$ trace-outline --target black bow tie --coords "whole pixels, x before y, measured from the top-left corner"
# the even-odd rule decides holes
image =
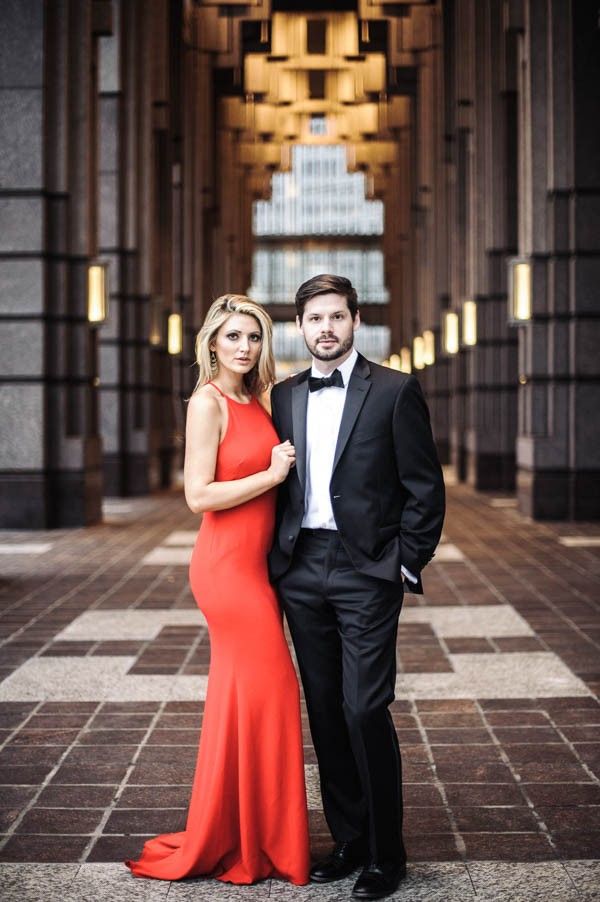
[[[319,378],[310,376],[308,381],[309,385],[309,391],[313,392],[325,388],[334,386],[344,388],[344,383],[342,375],[339,369],[335,369],[330,376]]]

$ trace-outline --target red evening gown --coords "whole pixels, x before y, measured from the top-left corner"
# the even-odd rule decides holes
[[[190,582],[194,596],[208,623],[211,646],[211,661],[200,745],[185,831],[161,835],[146,842],[139,860],[125,862],[134,875],[170,880],[203,875],[242,885],[270,877],[283,878],[295,884],[307,884],[309,861],[307,813],[298,684],[284,634],[278,601],[268,579],[267,554],[273,534],[275,495],[273,490],[228,510],[205,512],[190,563]],[[236,480],[269,467],[272,448],[279,440],[269,417],[256,398],[246,405],[227,398],[228,426],[218,451],[216,481]]]

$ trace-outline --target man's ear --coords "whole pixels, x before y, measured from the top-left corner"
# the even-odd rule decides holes
[[[360,314],[359,310],[357,310],[353,323],[353,327],[354,331],[355,331],[359,328],[361,323]]]
[[[298,331],[302,333],[302,325],[301,320],[299,316],[296,316],[296,324]]]

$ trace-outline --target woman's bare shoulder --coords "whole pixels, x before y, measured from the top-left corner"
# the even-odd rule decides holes
[[[194,391],[188,401],[188,411],[196,414],[200,414],[205,417],[217,418],[220,414],[222,405],[222,397],[214,387],[207,383]]]

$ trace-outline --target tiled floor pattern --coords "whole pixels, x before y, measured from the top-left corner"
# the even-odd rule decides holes
[[[292,887],[276,881],[269,881],[248,887],[237,887],[200,879],[193,879],[170,884],[159,881],[134,880],[119,864],[86,862],[82,864],[5,864],[0,871],[0,896],[4,902],[20,902],[27,900],[59,899],[63,902],[172,902],[254,902],[271,898],[283,902],[349,902],[353,877],[327,887]],[[579,902],[596,899],[600,872],[596,862],[584,861],[534,863],[450,862],[413,864],[405,881],[392,899],[414,902],[519,902],[534,900],[554,902]]]
[[[510,498],[477,496],[464,487],[453,487],[443,544],[425,574],[426,597],[406,596],[398,642],[399,676],[393,713],[403,752],[407,843],[412,869],[397,899],[600,899],[600,711],[599,524],[532,524],[518,514]],[[205,625],[187,587],[187,563],[195,534],[195,518],[187,512],[180,495],[174,493],[141,500],[109,502],[104,525],[84,530],[1,534],[0,651],[0,895],[2,899],[172,899],[262,898],[348,899],[351,882],[327,888],[292,888],[274,881],[249,888],[225,887],[213,881],[186,881],[176,884],[134,880],[118,862],[139,852],[145,836],[182,827],[196,754],[210,653]],[[329,840],[319,802],[314,755],[305,726],[307,775],[314,852],[326,850]]]

